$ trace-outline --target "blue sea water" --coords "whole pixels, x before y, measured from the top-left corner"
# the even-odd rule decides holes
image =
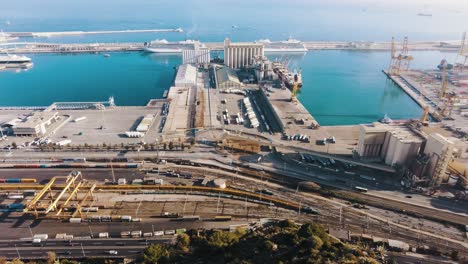
[[[245,2],[197,0],[183,1],[134,0],[96,1],[89,0],[73,1],[45,0],[3,1],[0,5],[0,29],[7,31],[123,30],[128,29],[171,28],[182,27],[186,33],[162,33],[91,35],[31,39],[31,41],[67,43],[82,42],[141,42],[159,38],[178,40],[189,38],[205,41],[222,41],[226,36],[236,41],[250,41],[262,38],[277,40],[285,39],[290,36],[303,40],[387,40],[394,36],[401,39],[405,34],[412,40],[447,40],[458,39],[466,26],[467,5],[461,2],[460,6],[435,4],[428,6],[419,0],[409,3],[397,0],[387,4],[359,0],[273,1],[255,0]],[[169,87],[174,74],[174,69],[181,61],[180,56],[155,55],[136,53],[113,53],[109,59],[96,54],[76,55],[39,54],[30,55],[36,65],[27,72],[0,72],[0,105],[47,105],[54,101],[88,101],[105,100],[111,95],[115,97],[117,105],[144,105],[150,98],[157,98]],[[389,66],[388,52],[314,51],[302,56],[289,58],[291,68],[302,68],[304,85],[300,95],[300,100],[322,125],[351,124],[374,121],[387,113],[394,119],[420,117],[422,111],[403,91],[386,79],[381,70]],[[425,52],[412,52],[415,58],[413,68],[433,68],[443,58],[454,60],[455,53]],[[415,15],[427,8],[434,17],[420,17]]]

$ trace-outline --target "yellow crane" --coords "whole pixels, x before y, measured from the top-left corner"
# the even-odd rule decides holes
[[[429,108],[427,105],[425,108],[424,106],[424,111],[422,116],[420,120],[421,122],[422,123],[426,123],[428,119],[429,109]]]
[[[295,82],[292,88],[292,91],[291,102],[296,103],[297,103],[297,94],[299,87],[299,83],[297,82]]]
[[[462,35],[462,38],[460,47],[459,51],[455,60],[455,64],[456,63],[458,62],[458,58],[460,57],[464,57],[464,59],[462,58],[462,63],[461,61],[458,65],[459,67],[459,71],[461,72],[463,71],[468,59],[468,53],[466,41],[466,33],[465,31]]]
[[[441,88],[440,97],[441,99],[445,98],[447,90],[448,83],[447,76],[447,65],[445,62],[442,66],[441,84]]]
[[[408,43],[408,37],[404,37],[401,54],[397,55],[396,54],[396,47],[395,40],[392,36],[391,47],[391,61],[389,69],[389,74],[394,75],[399,75],[401,70],[408,70],[411,62],[414,58],[414,57],[408,54],[409,52]]]

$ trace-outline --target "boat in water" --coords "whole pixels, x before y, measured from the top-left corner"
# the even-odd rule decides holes
[[[110,57],[110,54],[106,53],[107,54],[102,55],[107,58]]]
[[[389,118],[387,114],[385,114],[384,117],[378,120],[379,122],[385,124],[389,124],[393,122],[394,121],[390,118]]]
[[[290,38],[286,39],[288,40],[282,41],[271,41],[268,39],[261,39],[256,41],[256,43],[260,43],[264,44],[264,52],[267,53],[304,53],[308,51],[304,44],[300,41],[296,39]]]
[[[432,17],[432,14],[428,13],[419,13],[416,15],[420,16],[427,17]]]
[[[15,55],[5,54],[7,55],[0,55],[0,66],[4,66],[6,68],[31,68],[33,65],[31,58],[25,56]]]
[[[182,53],[183,50],[187,49],[191,49],[197,41],[193,40],[189,40],[174,42],[170,42],[164,39],[160,40],[156,40],[149,42],[145,42],[144,45],[144,51],[154,53]]]

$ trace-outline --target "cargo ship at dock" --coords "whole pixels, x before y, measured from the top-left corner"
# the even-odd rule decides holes
[[[258,43],[262,43],[264,46],[264,52],[267,53],[304,53],[308,51],[304,44],[300,41],[295,39],[289,38],[287,40],[283,41],[271,41],[268,39],[261,39],[254,42]]]
[[[301,88],[303,84],[302,83],[302,75],[301,70],[297,71],[290,72],[287,67],[287,66],[282,63],[283,62],[276,61],[272,63],[273,71],[273,72],[277,74],[279,79],[285,86],[286,87],[292,90],[295,83],[299,84],[298,85],[298,88]]]

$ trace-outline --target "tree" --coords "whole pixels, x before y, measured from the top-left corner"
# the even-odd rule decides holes
[[[193,136],[190,140],[190,144],[191,146],[195,145],[196,141],[194,137]]]
[[[48,251],[50,252],[47,252],[47,264],[54,264],[56,260],[56,253],[52,251]]]
[[[9,263],[12,264],[24,264],[24,262],[19,259],[14,259]]]
[[[163,145],[163,149],[166,150],[167,148],[167,143],[164,143]]]
[[[172,150],[173,150],[174,146],[174,144],[171,140],[171,142],[169,142],[169,149]]]
[[[145,249],[143,256],[143,262],[145,263],[152,264],[157,263],[160,259],[169,257],[169,251],[166,245],[162,244],[153,244],[149,246],[149,247]]]
[[[190,244],[190,238],[187,234],[183,233],[184,234],[179,234],[177,238],[177,242],[176,244],[179,249],[186,251],[188,248]]]
[[[208,242],[210,246],[218,248],[223,248],[231,246],[239,241],[239,239],[235,234],[228,232],[220,231],[216,231],[208,238]]]
[[[17,147],[17,143],[16,142],[12,142],[11,146],[12,146],[13,149],[16,149]]]
[[[183,144],[181,144],[181,150],[183,151],[185,149],[185,145]]]

